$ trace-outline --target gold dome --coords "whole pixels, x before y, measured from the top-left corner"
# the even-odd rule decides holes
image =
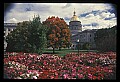
[[[80,21],[78,17],[78,16],[75,15],[76,12],[74,10],[74,14],[70,21]]]
[[[70,21],[80,21],[78,17],[77,16],[73,16]]]

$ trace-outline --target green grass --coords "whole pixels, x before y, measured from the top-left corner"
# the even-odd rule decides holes
[[[60,49],[62,50],[55,49],[55,53],[54,54],[59,54],[57,55],[63,56],[69,53],[73,52],[78,53],[78,50],[66,49]],[[49,54],[53,54],[53,51],[52,49],[46,49],[44,52],[44,53]],[[79,50],[79,52],[85,53],[89,51],[87,50]],[[91,52],[96,52],[96,50],[88,50]]]

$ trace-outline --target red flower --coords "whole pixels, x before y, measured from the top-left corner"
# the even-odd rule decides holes
[[[19,72],[19,75],[24,74],[21,72]]]
[[[93,80],[97,79],[97,77],[95,76],[93,76]]]
[[[8,58],[4,58],[4,73],[10,78],[16,78],[18,75],[18,77],[22,74],[26,73],[27,71],[32,73],[36,73],[39,74],[38,80],[39,79],[59,79],[65,77],[63,78],[70,79],[76,79],[74,78],[78,77],[78,79],[99,79],[97,80],[104,79],[112,79],[110,78],[115,72],[115,63],[114,65],[110,65],[106,66],[103,67],[101,63],[104,63],[100,60],[103,59],[107,58],[106,57],[110,60],[114,59],[116,62],[115,58],[115,54],[103,54],[103,55],[95,53],[81,53],[79,56],[74,53],[68,54],[63,57],[63,58],[59,56],[55,55],[54,56],[52,55],[44,54],[40,56],[39,56],[36,54],[29,54],[23,53],[25,54],[19,53],[17,55],[11,56]],[[20,67],[24,65],[29,68]],[[14,61],[12,64],[7,62]],[[14,54],[12,53],[8,53],[8,55],[10,54]],[[18,63],[20,64],[16,64],[16,62]],[[97,62],[96,60],[97,58]],[[33,70],[30,70],[31,69]]]

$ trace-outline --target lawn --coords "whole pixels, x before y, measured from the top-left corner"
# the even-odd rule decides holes
[[[60,49],[62,50],[55,49],[55,53],[54,54],[59,54],[57,55],[63,56],[69,53],[78,53],[78,50],[66,49]],[[53,54],[53,51],[52,49],[47,49],[43,52],[46,54]],[[79,50],[79,54],[80,52],[85,53],[91,51],[89,52],[98,52],[95,50],[88,50],[90,51],[87,50]]]

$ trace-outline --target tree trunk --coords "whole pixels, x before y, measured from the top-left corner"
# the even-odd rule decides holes
[[[53,55],[55,52],[55,48],[53,46]]]
[[[60,52],[61,51],[61,47],[59,47]]]

